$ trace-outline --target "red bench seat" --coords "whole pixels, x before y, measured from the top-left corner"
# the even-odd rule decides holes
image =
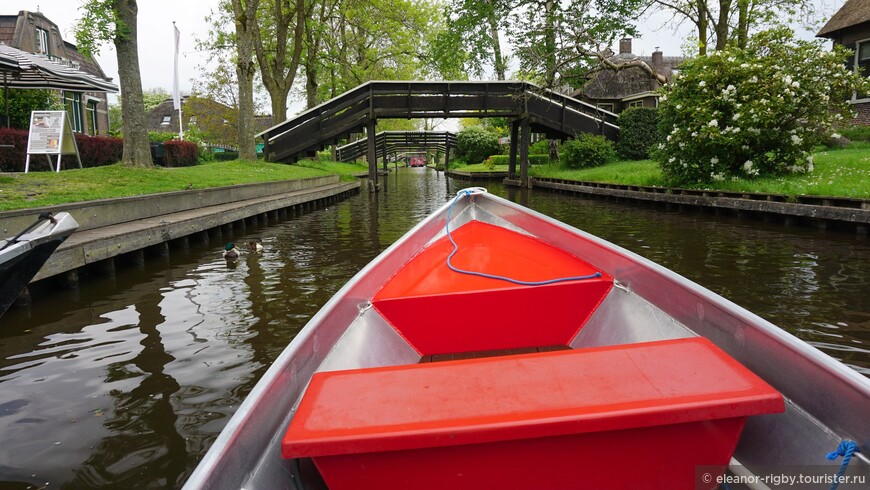
[[[782,395],[704,338],[690,338],[598,348],[322,373],[315,374],[284,437],[281,455],[286,458],[312,457],[330,489],[643,488],[695,489],[695,466],[727,466],[747,416],[784,411]]]

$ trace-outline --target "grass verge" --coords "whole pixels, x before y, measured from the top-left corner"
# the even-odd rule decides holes
[[[308,162],[304,165],[293,165],[235,160],[226,162],[212,162],[191,167],[169,168],[133,168],[117,165],[81,169],[63,170],[59,173],[47,172],[36,172],[25,174],[0,174],[0,210],[10,210],[110,198],[183,190],[191,187],[195,189],[219,187],[231,185],[307,178],[332,174],[349,175],[359,171],[360,165],[344,164],[332,162]]]
[[[742,192],[754,192],[786,195],[786,196],[809,195],[870,199],[870,142],[854,142],[844,149],[823,149],[813,154],[815,170],[811,173],[707,183],[686,187],[690,188]],[[530,167],[530,175],[534,177],[644,186],[666,186],[659,165],[651,160],[637,161],[620,161],[597,167],[573,170],[562,168],[557,164],[537,165]],[[507,171],[507,166],[498,165],[491,169],[482,164],[461,167],[456,170],[472,172]]]

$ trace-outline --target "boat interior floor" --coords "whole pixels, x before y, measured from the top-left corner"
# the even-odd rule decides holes
[[[561,345],[550,345],[546,346],[490,350],[467,352],[444,354],[428,355],[421,357],[420,364],[426,363],[478,358],[496,357],[521,354],[525,354],[541,352],[548,352],[566,350],[571,350],[571,346]]]

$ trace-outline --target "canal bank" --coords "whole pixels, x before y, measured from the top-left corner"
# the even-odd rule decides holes
[[[56,250],[32,281],[36,282],[51,278],[58,280],[62,286],[75,286],[80,271],[86,268],[101,274],[114,274],[116,261],[142,263],[147,255],[167,255],[172,247],[186,248],[191,240],[202,242],[216,241],[222,245],[221,236],[232,230],[244,230],[247,222],[254,220],[262,224],[279,221],[342,200],[359,191],[360,181],[341,182],[338,175],[304,179],[173,192],[84,202],[4,212],[0,213],[0,232],[5,236],[14,234],[30,225],[40,213],[65,211],[71,214],[80,225],[79,229]]]
[[[547,178],[531,178],[528,188],[545,189],[556,192],[620,200],[645,202],[673,207],[698,209],[734,215],[741,218],[758,218],[769,221],[776,220],[789,225],[806,225],[824,229],[830,227],[854,232],[860,235],[867,235],[870,230],[870,200],[824,196],[789,196],[776,194],[687,189],[663,187],[626,185]],[[503,172],[471,172],[449,171],[449,175],[456,178],[478,182],[498,180],[508,187],[523,187],[518,179],[511,179]]]

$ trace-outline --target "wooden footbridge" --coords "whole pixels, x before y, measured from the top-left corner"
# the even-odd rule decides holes
[[[439,151],[445,154],[445,158],[449,161],[450,150],[457,146],[457,137],[455,133],[443,131],[383,131],[376,134],[375,139],[376,152],[382,159],[384,165],[386,166],[388,155],[396,156],[400,152],[418,152],[431,149]],[[338,161],[345,162],[354,160],[367,155],[368,139],[360,139],[336,148],[336,157]]]
[[[600,134],[614,141],[618,136],[617,116],[587,103],[527,82],[506,81],[475,82],[471,81],[370,81],[259,134],[265,141],[264,152],[268,161],[292,163],[302,158],[313,156],[320,150],[348,139],[354,133],[366,133],[366,151],[371,182],[376,182],[377,167],[376,121],[382,118],[475,118],[498,117],[511,119],[510,175],[515,176],[518,150],[521,182],[528,182],[528,150],[531,132],[545,133],[549,139],[566,139],[582,132]]]

